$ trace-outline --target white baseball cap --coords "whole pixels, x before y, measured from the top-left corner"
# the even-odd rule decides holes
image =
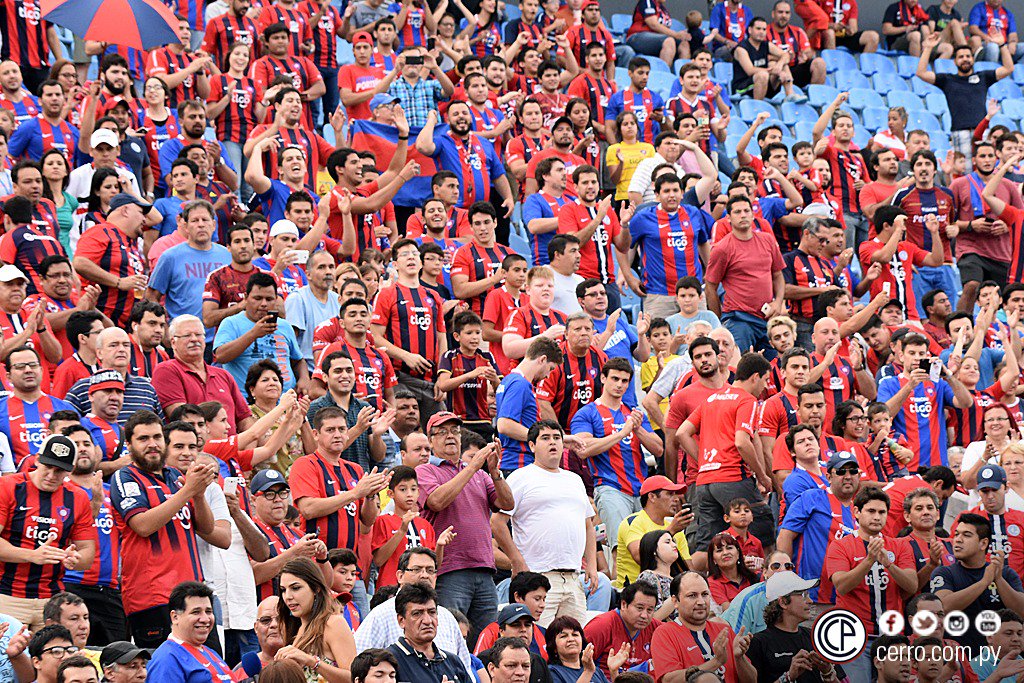
[[[114,131],[104,128],[95,130],[91,135],[90,140],[90,146],[94,148],[101,144],[107,144],[112,147],[118,147],[120,143],[118,136]]]
[[[272,238],[281,235],[290,234],[298,237],[300,233],[296,224],[290,220],[286,219],[280,219],[274,223],[269,232],[269,237]]]
[[[819,579],[803,579],[795,573],[791,571],[781,571],[773,574],[766,581],[766,587],[765,591],[766,597],[769,602],[773,601],[781,597],[787,596],[797,592],[805,591],[815,587],[819,584]]]
[[[18,267],[11,264],[0,266],[0,282],[10,282],[19,279],[27,281],[28,279],[26,276]]]

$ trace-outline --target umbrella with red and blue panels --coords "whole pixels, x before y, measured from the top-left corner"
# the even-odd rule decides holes
[[[159,0],[40,0],[40,9],[43,19],[68,29],[79,38],[146,50],[178,42],[177,26],[178,22],[172,10]]]

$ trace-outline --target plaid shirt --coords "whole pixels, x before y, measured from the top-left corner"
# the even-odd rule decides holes
[[[358,423],[358,415],[361,410],[371,405],[351,395],[347,411],[335,402],[329,390],[325,395],[311,402],[307,414],[307,420],[311,425],[315,414],[325,407],[337,407],[345,413],[347,426],[350,430]],[[370,430],[366,430],[358,436],[354,442],[340,454],[343,459],[357,464],[366,472],[370,472],[378,463],[371,462],[369,439]]]
[[[394,96],[399,98],[410,127],[421,127],[426,124],[429,112],[437,109],[437,103],[445,99],[439,82],[432,79],[420,79],[412,86],[404,77],[400,77],[390,86],[389,93]]]

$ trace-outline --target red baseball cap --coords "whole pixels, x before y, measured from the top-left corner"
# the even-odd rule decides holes
[[[436,413],[430,417],[426,426],[426,432],[429,437],[434,428],[446,423],[453,421],[462,424],[462,419],[455,413],[448,411],[443,411]]]
[[[661,490],[675,491],[676,492],[684,490],[687,487],[683,484],[674,483],[669,479],[662,475],[655,475],[646,479],[642,485],[639,495],[644,495]]]
[[[367,43],[372,46],[374,42],[373,38],[370,33],[364,31],[360,31],[355,34],[352,39],[352,45],[354,46],[361,43]]]
[[[600,4],[598,0],[585,0],[581,8],[581,12],[591,6],[596,6],[600,9]]]

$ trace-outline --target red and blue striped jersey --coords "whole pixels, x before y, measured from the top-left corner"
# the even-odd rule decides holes
[[[833,270],[826,261],[817,256],[811,255],[798,249],[782,255],[785,265],[783,272],[786,283],[799,287],[826,288],[836,286],[836,280]],[[802,299],[787,299],[789,311],[792,315],[807,318],[814,318],[814,305],[817,297],[810,297]]]
[[[577,412],[601,395],[603,384],[600,371],[607,359],[605,352],[592,346],[587,351],[584,356],[579,357],[569,352],[567,343],[563,340],[560,344],[563,352],[563,360],[561,369],[551,373],[541,381],[537,388],[537,397],[551,404],[560,424],[569,425]]]
[[[0,236],[0,258],[5,263],[15,265],[28,276],[27,295],[32,295],[42,291],[42,277],[38,270],[42,261],[49,256],[67,256],[62,244],[57,240],[56,236],[41,231],[34,225],[21,225]]]
[[[80,487],[65,481],[53,492],[42,491],[33,484],[28,473],[17,473],[0,479],[0,536],[14,548],[33,550],[50,540],[53,547],[63,549],[76,542],[97,540],[89,498]],[[0,594],[17,598],[46,599],[63,590],[64,564],[40,565],[29,562],[8,562],[3,564],[0,576]]]
[[[115,520],[110,497],[110,485],[104,483],[104,501],[95,519],[98,541],[95,558],[91,566],[85,571],[70,570],[65,573],[64,579],[65,583],[73,583],[88,586],[102,586],[115,589],[119,588],[120,538]],[[92,492],[90,488],[80,487],[91,502]]]
[[[76,256],[83,256],[98,264],[104,271],[122,278],[146,273],[145,261],[134,240],[130,240],[120,229],[109,223],[104,222],[90,228],[83,233],[76,246]],[[101,292],[96,308],[106,314],[118,327],[127,328],[130,314],[136,298],[135,290],[122,291],[114,287],[101,285]],[[82,277],[83,286],[89,285],[89,281]]]
[[[1004,512],[1000,514],[989,513],[984,507],[980,505],[966,512],[980,515],[988,519],[992,527],[991,542],[988,549],[989,553],[1001,551],[1005,554],[1005,564],[1019,574],[1024,572],[1024,519],[1024,512],[1004,507]],[[959,516],[951,530],[951,537],[954,533],[959,520]]]
[[[945,408],[952,405],[954,400],[952,388],[941,378],[937,384],[927,380],[916,386],[895,416],[893,422],[894,430],[906,438],[910,449],[914,452],[914,457],[906,466],[911,473],[938,464],[947,465],[947,437]],[[884,378],[879,382],[877,400],[884,403],[894,396],[909,381],[902,373],[897,376]]]
[[[429,9],[413,4],[409,8],[404,25],[398,30],[398,44],[397,51],[401,52],[406,47],[413,46],[422,47],[426,46],[426,35],[427,31],[425,15]],[[401,10],[401,3],[392,3],[392,7],[396,17]]]
[[[112,462],[128,454],[125,444],[121,442],[122,426],[116,421],[112,423],[91,413],[81,419],[82,425],[88,429],[94,442],[101,452],[103,462]],[[119,451],[118,447],[119,443],[121,447]]]
[[[130,615],[155,606],[167,604],[170,591],[182,581],[203,581],[203,576],[193,521],[195,509],[191,501],[181,508],[165,525],[149,536],[140,535],[128,524],[132,517],[162,505],[180,489],[181,471],[166,466],[157,473],[142,470],[134,463],[118,470],[111,479],[111,503],[114,508],[121,540],[122,600],[126,614]]]
[[[18,101],[11,100],[4,93],[0,93],[0,107],[11,111],[19,125],[30,119],[34,118],[40,113],[40,109],[37,98],[29,94],[28,91],[23,89],[23,97]]]
[[[681,91],[677,96],[670,99],[666,104],[666,108],[673,118],[677,119],[686,114],[692,114],[697,120],[699,125],[708,125],[715,116],[715,108],[711,100],[699,94],[693,102],[687,101]],[[701,149],[709,155],[712,148],[711,137],[699,141]]]
[[[50,23],[42,20],[41,3],[37,0],[6,0],[0,4],[0,60],[10,60],[22,66],[37,69],[50,67],[49,57],[50,51],[47,34]]]
[[[297,4],[291,8],[285,8],[275,2],[268,1],[264,3],[256,21],[258,31],[261,36],[266,28],[275,23],[283,23],[288,30],[290,35],[288,54],[294,56],[303,55],[302,44],[312,40],[312,31],[308,23],[309,17],[301,6]]]
[[[897,190],[891,201],[891,205],[901,207],[907,214],[906,239],[926,252],[930,252],[932,247],[932,235],[924,226],[927,215],[935,215],[939,225],[939,234],[943,244],[944,263],[953,262],[949,239],[946,235],[945,229],[956,221],[956,205],[954,197],[948,189],[941,187],[923,189],[913,186]]]
[[[175,52],[169,47],[162,47],[149,52],[147,62],[146,77],[163,76],[185,70],[196,58],[192,53],[184,52]],[[167,106],[173,108],[185,100],[200,99],[198,93],[198,74],[189,74],[182,82],[170,91]]]
[[[596,278],[606,284],[615,280],[615,262],[613,254],[614,242],[622,229],[616,213],[610,210],[602,222],[596,229],[589,241],[580,245],[580,263],[577,273],[584,278]],[[597,217],[597,206],[587,206],[578,202],[565,203],[559,212],[558,234],[577,233]]]
[[[317,67],[327,69],[337,69],[338,65],[336,44],[337,38],[337,30],[342,22],[341,14],[333,4],[328,4],[317,24],[312,24],[312,20],[315,14],[320,11],[320,3],[310,0],[306,0],[299,6],[306,15],[314,50],[313,51],[312,60]]]
[[[212,56],[218,69],[224,70],[229,47],[236,42],[242,43],[250,46],[250,61],[254,61],[257,56],[259,30],[253,20],[246,16],[237,16],[229,11],[211,20],[207,25],[202,50]]]
[[[327,498],[354,489],[365,472],[358,464],[344,460],[332,463],[316,452],[302,457],[293,463],[288,477],[293,499],[296,503],[304,497]],[[322,517],[306,519],[306,533],[316,533],[329,549],[344,548],[354,551],[360,535],[359,526],[359,514],[364,501],[358,500],[350,503],[341,509]]]
[[[539,336],[551,327],[559,324],[564,326],[566,322],[566,314],[551,308],[545,313],[540,312],[532,304],[528,303],[511,312],[502,334],[517,334],[527,340]],[[512,369],[518,365],[518,360],[512,360]]]
[[[307,163],[306,186],[314,184],[319,169],[325,166],[327,158],[335,149],[310,127],[301,124],[295,128],[278,128],[277,137],[281,142],[282,148],[292,146],[301,148]],[[278,167],[278,155],[280,150],[271,150],[264,154],[264,167],[268,176],[273,180],[279,180]],[[250,129],[249,137],[256,137],[262,134],[270,127],[265,122]],[[315,192],[310,192],[316,210],[318,198]],[[257,92],[262,93],[264,87],[257,81],[255,85]],[[336,239],[340,239],[340,231],[336,233],[332,230],[332,234]]]
[[[254,105],[262,99],[262,91],[253,79],[247,77],[237,78],[222,74],[210,78],[209,102],[216,102],[223,98],[229,84],[233,82],[235,87],[228,105],[214,120],[218,140],[244,144],[252,132],[260,123],[255,114]]]
[[[361,348],[348,344],[342,333],[339,339],[325,345],[322,351],[316,351],[317,342],[316,335],[320,332],[322,327],[331,325],[333,320],[320,324],[314,334],[314,351],[317,355],[315,363],[314,378],[324,378],[320,367],[322,360],[335,351],[346,351],[355,365],[356,379],[353,389],[353,394],[379,410],[385,410],[384,390],[396,386],[397,377],[389,357],[370,343]]]
[[[646,477],[648,470],[640,439],[634,431],[606,451],[585,459],[593,477],[595,486],[609,486],[628,496],[639,496],[641,484]],[[588,433],[597,439],[605,438],[619,431],[630,417],[631,409],[622,403],[617,410],[613,410],[599,402],[595,401],[584,406],[572,417],[570,430],[572,434]],[[652,432],[648,419],[644,417],[642,428]]]
[[[583,22],[572,26],[565,33],[568,39],[570,48],[578,63],[582,68],[586,63],[584,50],[592,41],[604,45],[607,58],[612,64],[616,61],[614,37],[602,23],[593,28]]]
[[[476,41],[473,45],[472,49],[475,56],[482,58],[497,53],[502,47],[502,38],[499,24],[493,17],[484,27],[476,23],[470,36],[470,42]]]
[[[473,236],[468,220],[468,210],[453,206],[449,209],[447,222],[445,226],[445,235],[448,240],[456,240]],[[419,212],[410,217],[406,225],[406,237],[413,239],[423,238],[427,240],[435,241],[429,235],[425,235],[423,216]]]
[[[35,455],[48,434],[48,425],[52,414],[60,410],[75,410],[71,404],[59,398],[43,394],[36,402],[27,402],[13,395],[0,398],[0,432],[6,436],[10,443],[16,466],[28,455]]]
[[[163,0],[164,4],[168,5],[176,15],[184,17],[188,22],[193,31],[204,31],[205,27],[205,20],[204,7],[205,3],[201,0]]]
[[[52,149],[60,149],[71,168],[75,168],[74,157],[78,148],[79,130],[63,119],[55,126],[41,115],[20,124],[10,137],[9,148],[9,156],[13,158],[26,158],[39,161],[44,153]]]
[[[819,380],[824,390],[826,405],[826,413],[823,425],[823,432],[830,432],[836,406],[846,400],[854,398],[857,383],[854,369],[849,360],[838,354],[834,361],[827,367]],[[812,367],[822,363],[824,359],[816,353],[811,353],[811,359]]]
[[[282,524],[272,527],[264,522],[257,516],[253,516],[253,520],[260,531],[267,539],[269,551],[269,559],[279,556],[301,539],[301,535],[288,524]],[[261,602],[267,598],[279,594],[280,581],[278,575],[274,578],[257,586],[257,601]]]
[[[667,8],[662,0],[638,0],[637,4],[632,15],[632,23],[627,32],[626,36],[627,38],[637,33],[645,32],[649,32],[650,30],[645,21],[647,17],[655,17],[659,24],[667,27],[671,26],[672,18]]]
[[[825,558],[828,545],[856,532],[858,525],[852,511],[852,505],[844,505],[827,489],[812,488],[800,494],[788,508],[780,528],[794,532],[798,535],[793,558],[798,574],[804,579],[820,579],[821,585],[808,593],[815,601],[821,592],[820,602],[832,602],[832,587],[829,578],[830,574],[825,571]]]
[[[1011,258],[1008,270],[1007,283],[1012,284],[1024,281],[1024,211],[1013,206],[1007,202],[1003,211],[998,217],[1008,225],[1011,238]]]
[[[622,111],[629,111],[634,113],[639,124],[638,142],[645,142],[653,144],[654,140],[661,131],[661,125],[652,117],[653,111],[664,109],[664,102],[660,94],[653,92],[648,88],[638,93],[631,87],[614,93],[609,99],[606,114],[608,120],[615,120]]]
[[[901,539],[906,543],[914,558],[915,562],[915,571],[920,571],[930,561],[930,549],[928,544],[912,532]],[[943,549],[941,560],[941,566],[948,566],[953,564],[955,560],[953,555],[952,542],[946,538],[936,537],[934,540],[940,543]]]
[[[459,387],[447,393],[446,404],[448,409],[463,419],[469,421],[490,421],[488,409],[488,381],[480,377],[475,377],[463,382]],[[500,378],[500,371],[490,352],[477,350],[473,356],[465,356],[460,349],[456,348],[448,351],[443,355],[439,364],[439,373],[444,372],[456,378],[486,364],[491,365]]]
[[[567,94],[584,99],[590,108],[595,122],[604,123],[606,119],[606,109],[611,97],[617,90],[615,83],[602,75],[598,78],[594,78],[587,72],[583,72],[574,78],[566,90]]]
[[[250,76],[263,93],[269,88],[272,81],[279,76],[286,76],[290,78],[294,87],[301,92],[306,92],[313,84],[323,80],[319,71],[310,59],[302,56],[289,55],[282,59],[267,55],[256,60],[250,68]],[[304,106],[301,122],[301,127],[307,131],[314,131],[310,106]],[[273,121],[273,113],[269,110],[264,118],[269,121]],[[276,173],[276,167],[267,167],[268,173]]]
[[[859,214],[861,210],[859,193],[855,187],[855,181],[860,180],[869,181],[869,175],[862,157],[854,147],[847,150],[843,150],[830,143],[819,156],[829,162],[832,176],[832,183],[833,191],[838,199],[843,213]]]
[[[168,140],[177,138],[180,134],[176,112],[170,110],[167,118],[159,122],[153,120],[144,110],[140,122],[141,126],[146,128],[145,142],[149,157],[156,190],[166,190],[165,174],[160,171],[159,149]]]
[[[452,276],[459,275],[464,275],[468,277],[470,282],[480,281],[491,276],[495,271],[499,269],[504,258],[513,253],[511,249],[501,244],[496,244],[491,247],[481,247],[473,240],[459,248],[453,256],[451,272]],[[485,300],[488,292],[484,292],[479,295],[467,299],[470,309],[482,316]]]
[[[371,323],[384,326],[384,336],[393,344],[404,350],[417,354],[430,361],[431,367],[424,375],[405,367],[400,360],[396,360],[392,363],[396,370],[403,370],[411,375],[432,382],[436,376],[436,369],[439,358],[439,340],[446,332],[442,309],[443,302],[437,292],[422,286],[410,287],[397,283],[381,290],[376,298]]]
[[[836,595],[836,608],[849,610],[858,616],[867,627],[869,635],[876,635],[882,615],[887,610],[902,610],[904,594],[889,571],[876,561],[871,566],[863,580],[850,592]],[[829,544],[825,559],[824,574],[830,576],[836,573],[851,571],[867,558],[868,541],[855,535],[849,535]],[[902,569],[914,568],[914,558],[908,544],[902,539],[883,537],[886,552],[895,566]]]
[[[1003,395],[1002,386],[998,381],[986,389],[974,389],[970,390],[973,400],[972,405],[964,410],[953,406],[946,406],[947,425],[952,429],[953,441],[951,445],[965,447],[972,442],[984,439],[982,421],[985,408],[997,402]]]
[[[370,66],[377,67],[384,70],[385,73],[390,72],[394,67],[394,61],[397,56],[397,53],[393,52],[386,54],[382,54],[375,48],[371,55],[371,59]]]
[[[906,468],[899,461],[893,453],[887,440],[882,442],[874,456],[868,451],[864,465],[870,469],[869,476],[880,482],[890,482],[897,478]],[[895,440],[898,445],[909,448],[907,441],[903,436],[891,431],[888,438]]]
[[[703,267],[700,260],[698,246],[710,240],[710,221],[702,209],[684,204],[671,214],[662,209],[660,205],[641,211],[630,220],[630,232],[633,246],[640,245],[642,249],[643,283],[648,294],[674,295],[677,280],[687,276],[693,276],[702,279]]]

